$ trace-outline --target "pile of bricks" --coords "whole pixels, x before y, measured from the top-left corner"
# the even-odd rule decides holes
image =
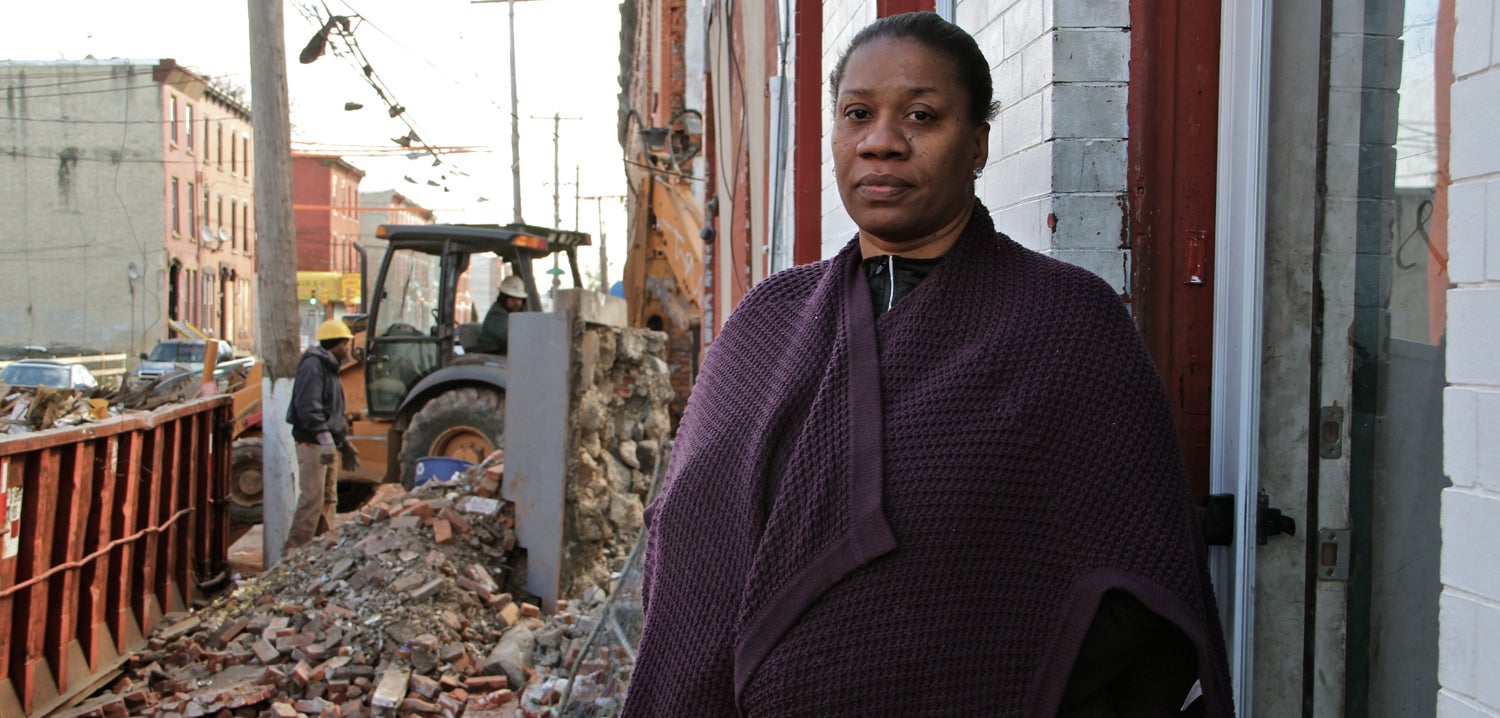
[[[443,484],[430,484],[362,509],[355,518],[310,545],[290,552],[278,565],[193,614],[168,615],[143,652],[130,657],[126,672],[109,689],[66,714],[82,716],[140,715],[167,718],[206,716],[465,716],[471,718],[531,718],[555,714],[574,665],[598,673],[601,666],[620,665],[605,655],[583,655],[585,636],[598,620],[585,613],[602,605],[605,592],[593,587],[579,600],[559,602],[559,612],[545,621],[537,605],[514,596],[505,587],[519,585],[506,563],[515,542],[509,505],[496,498],[498,472],[491,470]],[[611,691],[620,681],[594,675],[591,685],[607,684]],[[595,689],[589,699],[609,696]]]

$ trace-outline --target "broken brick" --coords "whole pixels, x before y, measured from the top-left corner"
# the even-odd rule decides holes
[[[251,647],[257,658],[264,664],[270,664],[280,658],[280,652],[268,641],[264,639],[260,639],[253,643]]]
[[[509,687],[509,678],[505,675],[497,675],[493,676],[472,676],[467,679],[466,684],[466,689],[471,693],[489,693]]]
[[[438,681],[429,677],[418,674],[414,674],[410,677],[409,684],[409,690],[417,693],[424,698],[431,699],[439,692],[440,685]]]

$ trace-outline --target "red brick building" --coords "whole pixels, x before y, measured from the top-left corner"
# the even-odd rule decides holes
[[[296,232],[297,271],[359,273],[359,260],[354,245],[358,242],[360,233],[359,200],[359,184],[365,173],[337,156],[293,153],[293,196]]]
[[[296,261],[302,342],[305,347],[312,342],[318,323],[344,314],[363,311],[361,265],[356,245],[360,237],[359,184],[365,173],[337,156],[293,153],[292,161],[294,214],[296,233]]]

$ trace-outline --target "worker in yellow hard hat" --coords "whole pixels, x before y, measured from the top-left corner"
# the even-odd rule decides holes
[[[514,275],[504,279],[499,285],[497,298],[487,312],[482,324],[481,331],[473,349],[477,353],[504,355],[508,353],[508,320],[511,313],[524,311],[527,295],[525,287],[520,277]]]
[[[349,424],[344,411],[345,403],[338,369],[348,357],[353,334],[343,321],[335,319],[323,322],[315,332],[318,344],[306,350],[299,361],[287,416],[295,443],[299,481],[299,491],[290,531],[285,545],[288,550],[307,543],[314,537],[331,527],[336,507],[338,468],[335,464],[336,454],[343,454],[342,468],[350,472],[358,467],[358,453],[347,439]]]

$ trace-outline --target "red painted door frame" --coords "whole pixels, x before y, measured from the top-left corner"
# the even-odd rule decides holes
[[[886,17],[892,15],[911,12],[926,11],[930,12],[935,10],[935,0],[877,0],[877,17]]]
[[[793,62],[795,102],[793,165],[794,182],[793,201],[795,233],[793,245],[793,263],[801,265],[821,260],[821,195],[823,174],[821,169],[822,127],[822,4],[801,0],[794,11],[795,55]]]
[[[1132,287],[1131,298],[1133,312],[1168,390],[1194,496],[1200,499],[1208,493],[1213,324],[1218,88],[1220,3],[1197,0],[1132,0],[1131,75],[1128,104],[1129,130],[1128,153],[1131,212]]]

